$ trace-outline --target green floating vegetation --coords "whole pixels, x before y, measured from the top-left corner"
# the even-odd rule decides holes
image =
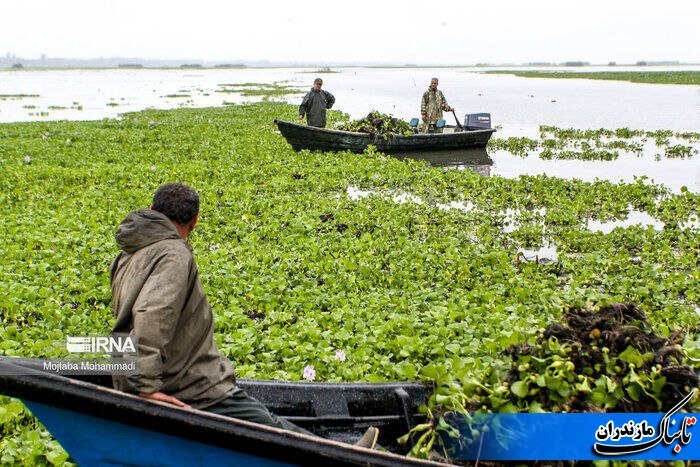
[[[528,71],[506,70],[488,70],[480,73],[497,74],[510,74],[521,77],[530,78],[582,79],[628,81],[636,83],[665,84],[694,85],[700,85],[700,71],[635,71],[613,72],[609,71],[591,72],[555,71]]]
[[[334,70],[329,67],[325,66],[327,67],[322,67],[312,71],[304,71],[303,73],[319,74],[340,73],[340,71]]]
[[[13,99],[32,98],[37,98],[41,96],[38,94],[0,94],[0,99],[4,100],[9,99]]]
[[[489,142],[488,146],[490,149],[501,150],[505,150],[514,155],[524,157],[528,156],[531,151],[535,151],[539,146],[539,141],[524,137],[511,137],[506,139],[496,138],[492,138]]]
[[[603,160],[608,161],[617,159],[620,154],[616,151],[599,150],[587,147],[579,151],[566,150],[562,151],[554,151],[548,148],[547,148],[540,152],[539,157],[545,160],[557,159],[564,160],[586,160],[590,161],[595,160]]]
[[[68,455],[58,442],[53,439],[50,434],[31,414],[19,400],[0,395],[0,432],[3,436],[0,440],[0,465],[57,465],[76,466],[69,459]]]
[[[383,381],[432,379],[459,387],[461,392],[438,390],[433,402],[445,408],[445,395],[459,402],[475,379],[491,392],[506,384],[511,404],[524,410],[523,385],[484,374],[487,368],[504,369],[514,360],[502,351],[519,344],[536,345],[540,330],[560,321],[565,310],[632,301],[645,315],[647,329],[666,338],[686,333],[679,350],[698,371],[698,336],[700,297],[700,196],[683,187],[677,195],[643,177],[629,183],[587,182],[545,176],[483,177],[470,171],[444,170],[420,161],[394,159],[369,148],[364,154],[294,151],[278,133],[273,120],[298,118],[296,105],[265,101],[260,103],[203,109],[148,110],[97,121],[0,123],[0,197],[6,216],[0,227],[0,290],[0,355],[54,358],[65,356],[65,336],[106,334],[112,328],[108,266],[118,252],[112,236],[120,221],[131,211],[148,207],[154,190],[164,182],[185,181],[202,194],[201,220],[191,239],[203,283],[216,316],[215,338],[242,378],[301,380],[305,366],[314,366],[317,381]],[[0,398],[0,451],[13,457],[7,463],[48,463],[66,458],[37,422],[11,398]],[[663,227],[620,226],[605,234],[587,229],[588,222],[625,219],[633,209],[663,222]],[[550,244],[558,253],[551,261],[518,261],[523,251]],[[398,202],[391,196],[371,195],[357,200],[347,194],[354,188],[372,193],[405,193],[422,202]],[[347,121],[347,116],[330,110],[329,124]],[[469,211],[446,208],[452,203],[470,204]],[[541,407],[553,409],[555,400],[538,400]],[[624,387],[621,401],[635,396]],[[340,349],[347,355],[344,361],[333,358]],[[436,424],[442,413],[432,402]],[[631,350],[624,358],[637,359]],[[574,395],[596,405],[596,400]]]
[[[275,83],[271,84],[267,83],[244,83],[240,84],[220,84],[221,88],[216,90],[215,92],[222,93],[239,93],[243,96],[261,96],[269,98],[276,96],[299,94],[304,93],[298,87],[282,85]]]
[[[693,142],[700,141],[700,133],[696,132],[676,132],[675,135],[676,137],[681,139],[685,139],[691,142]]]
[[[643,145],[639,142],[619,140],[615,140],[607,143],[603,143],[606,147],[616,149],[621,149],[627,151],[627,152],[640,153],[643,151]],[[600,142],[596,140],[596,146],[601,146]]]
[[[665,153],[665,157],[670,158],[682,158],[680,159],[688,158],[698,153],[698,150],[692,147],[681,145],[674,145],[666,148]]]
[[[550,135],[560,140],[599,140],[602,138],[616,138],[625,139],[640,138],[645,141],[647,139],[652,139],[660,144],[668,144],[669,138],[673,137],[691,142],[696,142],[700,140],[700,133],[696,132],[674,132],[670,130],[657,130],[649,131],[625,128],[620,128],[611,130],[607,129],[589,129],[559,128],[554,126],[542,125],[539,128],[541,137],[544,138]]]
[[[255,87],[270,86],[270,84],[268,83],[261,83],[248,82],[244,83],[226,83],[218,84],[218,86],[223,87]]]
[[[543,125],[539,127],[540,133],[540,140],[523,137],[512,137],[504,139],[492,138],[489,142],[488,148],[495,150],[505,150],[516,156],[525,157],[535,153],[542,159],[597,160],[609,161],[617,159],[622,151],[639,156],[643,154],[645,145],[650,139],[664,154],[656,153],[655,159],[668,158],[689,158],[698,153],[697,143],[700,139],[700,134],[693,132],[675,132],[668,130],[645,131],[626,128],[611,129],[588,129],[562,128]],[[671,138],[686,140],[692,145],[672,144]]]

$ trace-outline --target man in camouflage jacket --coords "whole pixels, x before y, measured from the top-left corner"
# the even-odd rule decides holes
[[[437,120],[442,119],[442,111],[451,111],[452,109],[448,104],[442,92],[437,89],[438,85],[438,78],[432,78],[428,90],[423,94],[421,104],[421,116],[424,123],[423,130],[424,134],[430,131],[434,131]]]

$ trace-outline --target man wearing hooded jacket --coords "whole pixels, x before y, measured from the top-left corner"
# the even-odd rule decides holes
[[[305,95],[299,108],[299,119],[302,120],[306,114],[307,121],[307,125],[322,128],[326,126],[326,110],[331,108],[335,102],[334,96],[327,91],[321,89],[323,82],[320,78],[315,78],[312,89]]]
[[[131,213],[121,223],[115,236],[121,251],[110,268],[113,308],[117,316],[113,332],[134,335],[137,339],[137,373],[130,376],[113,376],[115,389],[137,393],[142,397],[169,403],[183,407],[189,406],[298,432],[308,432],[271,414],[263,405],[236,386],[232,364],[218,349],[213,338],[214,317],[203,288],[187,237],[193,231],[198,220],[199,196],[193,189],[181,183],[172,183],[161,186],[154,195],[152,209]]]
[[[171,183],[161,186],[155,193],[151,209],[131,213],[121,223],[115,235],[121,251],[110,267],[110,275],[113,304],[116,320],[113,332],[134,335],[137,343],[136,374],[112,376],[114,387],[119,390],[135,393],[144,398],[199,409],[310,435],[308,431],[270,413],[266,407],[236,386],[232,364],[219,350],[213,338],[214,319],[212,310],[207,300],[187,238],[197,225],[199,209],[199,194],[183,183]],[[356,445],[373,448],[379,431],[372,427]]]

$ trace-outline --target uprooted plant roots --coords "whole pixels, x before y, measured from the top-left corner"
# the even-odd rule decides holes
[[[578,377],[574,379],[565,373],[558,374],[562,379],[572,381],[564,390],[556,391],[556,397],[551,399],[552,391],[547,391],[549,380],[545,380],[545,386],[531,395],[545,410],[578,412],[586,411],[647,412],[666,411],[698,385],[698,376],[695,369],[687,364],[682,346],[685,335],[677,330],[668,339],[653,332],[648,325],[644,314],[634,303],[620,303],[603,307],[594,312],[583,309],[574,309],[563,315],[563,324],[554,324],[545,330],[535,345],[517,345],[509,347],[504,353],[513,357],[513,364],[508,376],[508,384],[524,379],[521,363],[527,360],[531,369],[537,372],[539,363],[546,360],[553,341],[563,348],[562,358],[574,364],[568,367]],[[541,378],[534,378],[534,382],[542,382]]]
[[[383,114],[377,111],[372,111],[364,118],[343,123],[338,129],[348,131],[367,133],[373,137],[382,136],[384,139],[391,138],[396,134],[407,135],[413,134],[413,131],[408,123],[391,115]]]
[[[436,437],[427,429],[412,450],[419,455],[458,463],[464,453],[482,438],[488,427],[479,426],[468,413],[559,412],[666,412],[698,386],[698,361],[695,350],[682,347],[686,335],[677,330],[667,338],[654,332],[642,311],[634,303],[619,303],[592,309],[574,308],[565,313],[560,321],[543,330],[533,343],[512,345],[477,375],[442,385],[429,410],[430,430],[440,433]],[[536,462],[532,465],[588,465],[588,462],[552,463]],[[698,407],[698,392],[684,410],[692,411]],[[431,439],[443,448],[430,451],[425,439]],[[502,465],[485,461],[484,465]]]

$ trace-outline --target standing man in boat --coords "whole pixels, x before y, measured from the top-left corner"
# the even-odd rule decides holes
[[[452,110],[447,103],[446,99],[441,91],[437,89],[438,87],[438,78],[432,77],[428,90],[424,92],[421,102],[421,117],[424,123],[423,129],[423,133],[434,132],[436,131],[436,124],[437,120],[442,119],[443,113],[442,115],[443,110],[448,112]]]
[[[331,108],[335,102],[334,96],[327,91],[321,89],[323,82],[321,78],[315,78],[312,89],[305,95],[299,108],[299,119],[303,120],[305,114],[307,119],[307,125],[322,128],[326,127],[326,110]]]
[[[313,434],[271,413],[264,405],[236,386],[232,364],[219,350],[213,338],[214,316],[199,278],[188,237],[198,223],[199,193],[183,183],[168,183],[158,189],[153,198],[151,209],[131,213],[121,223],[115,235],[120,252],[110,267],[110,277],[113,307],[117,319],[112,332],[134,335],[137,343],[136,374],[112,376],[115,389],[138,394],[142,398],[169,403],[181,407],[190,407],[309,435]],[[376,442],[378,430],[372,427],[356,445],[372,448]]]

